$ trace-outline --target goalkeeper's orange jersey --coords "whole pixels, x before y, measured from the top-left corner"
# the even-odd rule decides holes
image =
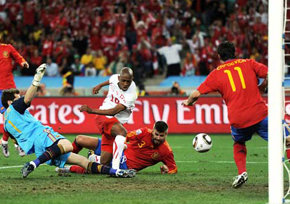
[[[158,146],[154,146],[152,142],[152,130],[147,128],[143,128],[133,131],[127,134],[127,142],[129,142],[128,147],[124,152],[127,159],[127,165],[129,169],[133,169],[140,170],[153,165],[159,162],[163,162],[169,169],[169,174],[175,173],[177,172],[177,168],[172,150],[169,145],[167,141]]]
[[[204,82],[197,88],[200,93],[205,94],[216,91],[220,93],[226,104],[228,108],[228,114],[229,120],[232,126],[236,128],[245,128],[255,124],[261,121],[267,117],[267,107],[265,102],[261,96],[258,87],[258,82],[259,78],[266,78],[268,73],[268,67],[251,59],[232,59],[234,60],[229,60],[219,66],[209,74]]]

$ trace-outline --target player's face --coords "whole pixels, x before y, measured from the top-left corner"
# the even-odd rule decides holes
[[[14,96],[15,96],[14,101],[20,98],[20,94],[15,93]]]
[[[124,75],[120,75],[119,78],[119,82],[118,84],[120,89],[124,91],[128,90],[128,88],[129,88],[131,84],[133,79],[132,76],[131,76],[128,74],[122,74]]]
[[[168,133],[167,131],[165,132],[159,132],[155,129],[153,129],[152,134],[152,140],[153,144],[157,146],[161,144],[165,141],[166,138]]]

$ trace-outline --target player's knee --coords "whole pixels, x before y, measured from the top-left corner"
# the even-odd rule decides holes
[[[65,139],[60,139],[62,140],[59,140],[58,144],[62,145],[63,148],[65,153],[72,152],[73,150],[73,148],[72,144],[69,140]]]
[[[84,146],[82,145],[85,141],[85,137],[81,135],[76,136],[76,139],[75,139],[78,145],[79,144],[80,146]]]

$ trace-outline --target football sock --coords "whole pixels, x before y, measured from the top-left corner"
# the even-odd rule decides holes
[[[89,162],[87,169],[87,172],[91,174],[102,174],[115,175],[116,171],[116,169],[113,169],[107,166],[99,164],[95,162]]]
[[[286,150],[287,158],[289,161],[290,163],[290,149],[288,149]]]
[[[119,169],[120,163],[120,162],[122,155],[124,149],[125,143],[126,138],[125,137],[121,135],[117,135],[113,144],[113,151],[112,168],[115,169]]]
[[[1,144],[6,145],[8,144],[8,141],[7,140],[3,140],[3,137],[1,140]]]
[[[233,147],[234,159],[238,170],[238,174],[243,174],[241,173],[246,172],[246,158],[247,152],[246,145],[243,143],[239,143],[235,142]]]
[[[72,165],[70,168],[70,172],[80,174],[85,174],[86,173],[86,169],[80,166],[76,165]]]
[[[40,164],[41,164],[49,160],[57,157],[65,153],[64,149],[63,149],[62,145],[55,143],[54,144],[47,148],[45,152],[32,162],[34,162],[37,168]]]
[[[76,139],[75,139],[72,144],[73,148],[73,151],[72,152],[77,154],[82,150],[82,146],[81,146],[77,143]]]
[[[9,138],[9,136],[8,133],[5,133],[5,132],[3,133],[3,136],[2,136],[2,142],[5,141],[7,142]],[[4,131],[4,130],[3,130]]]

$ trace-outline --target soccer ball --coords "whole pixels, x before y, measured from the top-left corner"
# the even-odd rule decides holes
[[[196,135],[193,140],[193,147],[196,151],[201,153],[206,152],[210,150],[212,146],[212,140],[210,136],[204,133],[200,133]]]

